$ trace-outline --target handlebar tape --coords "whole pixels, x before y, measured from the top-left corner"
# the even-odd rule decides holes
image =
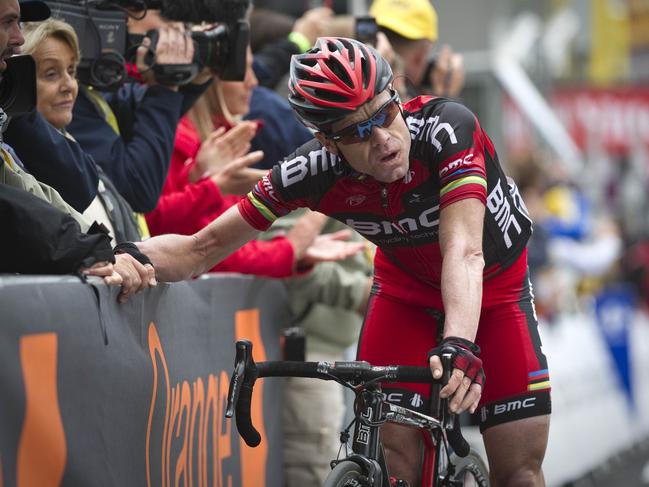
[[[261,362],[256,364],[259,372],[259,377],[301,377],[327,379],[330,377],[318,372],[318,362],[313,362],[286,361],[282,362]]]
[[[447,431],[447,437],[450,445],[458,456],[463,458],[467,456],[470,451],[470,447],[468,443],[462,434],[461,429],[459,418],[456,416],[454,421],[453,428]]]
[[[429,367],[413,366],[397,366],[397,372],[395,381],[400,382],[427,383],[434,383],[440,381],[433,378],[431,371]]]
[[[240,435],[249,447],[255,447],[259,445],[261,441],[261,436],[252,423],[251,414],[251,403],[254,384],[258,376],[258,372],[256,368],[250,370],[245,374],[244,379],[236,406],[236,424]]]

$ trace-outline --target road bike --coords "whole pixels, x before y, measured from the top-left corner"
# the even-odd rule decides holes
[[[235,366],[230,383],[225,417],[230,418],[235,414],[238,433],[251,448],[259,445],[261,438],[251,421],[250,411],[253,388],[257,379],[265,377],[301,377],[336,381],[354,392],[354,419],[341,434],[341,442],[346,446],[351,427],[354,427],[350,455],[331,461],[332,469],[322,487],[372,487],[409,486],[406,482],[390,477],[385,458],[380,433],[381,424],[389,422],[417,429],[423,437],[424,453],[421,475],[421,487],[434,487],[489,486],[489,474],[484,461],[469,445],[462,435],[458,418],[448,410],[447,400],[440,397],[439,392],[449,379],[451,354],[442,354],[444,373],[442,379],[434,380],[429,367],[397,366],[375,366],[363,361],[325,362],[273,361],[255,363],[252,357],[252,342],[240,339],[236,344]],[[427,415],[389,402],[384,398],[381,382],[406,382],[431,384],[431,414]]]

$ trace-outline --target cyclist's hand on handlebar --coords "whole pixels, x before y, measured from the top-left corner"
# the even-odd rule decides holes
[[[480,348],[469,340],[458,337],[445,337],[440,344],[428,353],[432,373],[435,378],[441,378],[442,372],[441,354],[450,353],[453,368],[447,385],[443,387],[440,393],[443,398],[450,397],[449,408],[453,413],[460,413],[468,409],[472,414],[476,410],[480,399],[485,378],[481,360],[478,356],[480,352]]]

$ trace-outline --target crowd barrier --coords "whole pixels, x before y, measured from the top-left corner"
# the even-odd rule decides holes
[[[224,420],[223,413],[234,356],[234,340],[245,337],[255,341],[255,360],[278,359],[280,329],[288,324],[285,290],[280,282],[234,275],[210,277],[144,291],[125,304],[116,303],[117,288],[108,288],[98,280],[83,284],[75,277],[0,277],[0,487],[113,486],[281,487],[282,483],[281,433],[279,429],[281,381],[271,380],[255,390],[253,420],[262,433],[262,445],[252,450],[241,443],[233,423]],[[574,481],[628,447],[649,437],[649,320],[639,312],[625,318],[618,308],[611,306],[599,322],[593,311],[564,316],[552,325],[541,323],[543,345],[549,361],[553,391],[553,414],[544,471],[550,487]]]
[[[116,302],[118,288],[109,288],[98,280],[86,285],[74,277],[0,277],[0,487],[111,486],[206,486],[278,487],[282,485],[279,380],[255,389],[253,420],[262,433],[262,444],[253,450],[242,444],[232,421],[225,421],[223,415],[233,361],[235,339],[243,337],[253,339],[255,360],[273,360],[279,357],[279,329],[287,325],[286,296],[280,282],[237,276],[212,277],[172,285],[160,284],[156,289],[144,291],[123,305]]]

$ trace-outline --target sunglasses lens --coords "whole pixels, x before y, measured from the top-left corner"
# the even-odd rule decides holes
[[[359,123],[346,128],[338,132],[338,139],[341,144],[354,144],[363,142],[369,139],[373,127],[388,127],[396,117],[400,110],[398,103],[393,98],[368,120]]]

